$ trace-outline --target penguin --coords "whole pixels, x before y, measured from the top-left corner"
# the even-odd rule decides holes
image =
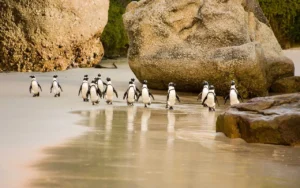
[[[206,81],[203,82],[203,87],[202,92],[200,92],[198,96],[197,101],[201,98],[201,102],[200,100],[201,104],[202,102],[206,96],[208,92],[209,86],[208,82]],[[204,105],[206,107],[207,107],[205,103]]]
[[[107,85],[103,93],[103,95],[105,95],[107,105],[108,104],[112,104],[113,97],[113,93],[115,93],[115,94],[118,99],[118,95],[117,92],[113,86],[112,87],[111,79],[109,77],[105,80],[107,80]]]
[[[135,78],[131,78],[132,84],[136,92],[137,90],[138,94],[138,95],[142,92],[136,87],[135,82]]]
[[[168,86],[168,90],[167,101],[166,108],[170,108],[168,109],[173,110],[173,106],[175,105],[176,99],[176,97],[179,103],[180,101],[179,96],[177,94],[175,90],[175,84],[172,82],[170,82]]]
[[[54,74],[52,84],[50,89],[50,93],[52,93],[53,90],[54,96],[55,97],[60,97],[60,92],[63,92],[63,90],[61,86],[57,80],[57,77],[59,76],[55,75]]]
[[[88,90],[86,98],[89,98],[89,95],[92,103],[92,105],[99,104],[99,100],[102,96],[102,94],[97,85],[97,79],[99,78],[95,78],[91,83]]]
[[[229,93],[230,94],[225,97],[225,101],[224,104],[226,104],[227,100],[230,99],[230,105],[238,104],[240,103],[239,98],[242,102],[243,100],[243,99],[239,94],[237,90],[235,85],[235,81],[231,81],[231,85]]]
[[[147,108],[147,105],[151,105],[151,98],[150,98],[151,96],[153,100],[155,100],[154,97],[149,90],[147,86],[147,80],[144,80],[143,82],[142,91],[139,95],[137,99],[138,100],[142,95],[142,102],[144,103],[144,107]]]
[[[137,91],[135,90],[133,85],[134,85],[132,81],[130,81],[129,84],[129,86],[125,93],[124,94],[123,99],[124,101],[126,97],[128,106],[131,105],[132,107],[136,98],[137,100],[138,96]]]
[[[40,85],[37,81],[35,76],[30,76],[31,80],[31,83],[29,88],[29,92],[32,93],[33,93],[33,97],[39,97],[40,93],[39,90],[39,88],[42,93],[42,89]]]
[[[218,103],[217,97],[215,93],[215,89],[213,85],[210,85],[209,88],[209,90],[207,94],[202,103],[202,105],[206,104],[209,109],[209,111],[215,111],[215,104],[217,103],[219,107],[219,101]]]
[[[79,96],[81,92],[82,97],[84,102],[88,102],[89,100],[87,97],[87,93],[89,89],[89,85],[88,80],[89,78],[88,77],[84,77],[84,78],[79,90],[78,95]]]
[[[101,80],[101,74],[98,74],[97,83],[97,85],[101,93],[101,96],[104,97],[102,94],[104,91],[104,85],[107,86],[107,84]]]

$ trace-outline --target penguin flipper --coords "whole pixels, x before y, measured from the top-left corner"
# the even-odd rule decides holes
[[[151,95],[153,94],[149,92],[149,95],[153,98],[151,99],[155,100],[153,95]]]
[[[207,100],[208,95],[208,93],[202,102],[202,105],[205,105],[205,101]]]
[[[230,100],[230,96],[228,95],[223,99],[225,99],[224,106],[229,98]]]
[[[42,88],[38,82],[38,86],[42,92]]]
[[[113,91],[116,95],[117,99],[118,98],[118,94],[114,87],[113,86]]]
[[[138,93],[142,93],[141,92],[136,86],[136,90]]]
[[[141,92],[137,97],[136,101],[140,100],[138,99],[142,96]]]
[[[101,99],[102,95],[102,94],[99,88],[97,88],[97,93]]]
[[[32,87],[32,85],[30,85],[29,90],[30,94],[31,93]]]
[[[107,83],[103,82],[103,85],[107,86]]]
[[[63,93],[63,90],[60,84],[58,82],[58,86]]]
[[[176,93],[176,97],[179,103],[180,102],[181,102],[179,97]]]
[[[53,82],[50,88],[50,93],[52,93],[53,86]]]
[[[200,92],[198,96],[197,101],[201,98],[202,94],[202,92]]]
[[[78,95],[79,96],[82,90],[82,85],[81,85],[79,90]]]

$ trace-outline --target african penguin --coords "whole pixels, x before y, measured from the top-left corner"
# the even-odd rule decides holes
[[[101,80],[101,74],[98,74],[97,85],[101,93],[102,95],[104,91],[104,84],[106,87],[107,84]],[[103,94],[102,97],[104,97]]]
[[[243,99],[239,94],[237,90],[235,85],[235,81],[232,81],[231,84],[231,85],[229,93],[230,94],[225,97],[225,101],[224,104],[226,104],[227,100],[230,99],[230,105],[238,104],[240,103],[239,99],[243,101]]]
[[[53,77],[52,85],[51,83],[50,93],[54,92],[52,93],[54,93],[54,97],[60,97],[60,92],[63,92],[62,88],[58,81],[57,82],[57,77],[59,76],[55,75]]]
[[[142,91],[139,95],[137,101],[142,95],[142,102],[144,103],[144,107],[146,108],[148,107],[146,106],[151,104],[151,100],[150,95],[154,101],[155,100],[154,97],[149,90],[147,86],[147,80],[144,80],[143,82]]]
[[[118,99],[118,95],[117,92],[113,86],[112,87],[111,79],[109,77],[105,80],[107,80],[107,85],[103,93],[104,96],[105,94],[105,97],[107,104],[112,104],[113,98],[113,96],[114,92],[116,96]]]
[[[135,78],[131,78],[132,84],[136,92],[137,90],[139,96],[140,92],[141,93],[139,89],[136,87],[135,82]]]
[[[217,103],[219,105],[216,94],[215,93],[215,89],[213,85],[210,85],[209,88],[209,90],[207,94],[202,103],[202,105],[206,104],[209,109],[209,111],[215,111],[215,104]]]
[[[89,87],[86,98],[89,98],[90,95],[90,99],[92,103],[92,105],[99,104],[99,99],[101,98],[102,94],[99,89],[97,85],[97,78],[94,78],[96,79],[92,81]]]
[[[39,97],[40,93],[39,90],[39,88],[42,93],[42,89],[40,85],[37,81],[35,76],[30,76],[31,80],[31,83],[29,88],[29,92],[32,93],[33,93],[33,97]]]
[[[167,101],[166,108],[170,108],[168,109],[173,110],[173,106],[175,105],[176,99],[176,97],[179,103],[180,101],[179,96],[177,94],[175,90],[175,84],[172,82],[170,82],[168,86],[168,90]]]
[[[134,88],[133,83],[131,80],[129,83],[129,86],[125,93],[124,94],[123,99],[124,101],[126,97],[127,101],[127,104],[133,106],[135,99],[139,98],[138,97],[138,95],[135,89]]]
[[[201,101],[199,102],[203,103],[202,102],[206,96],[208,92],[209,86],[208,82],[206,81],[203,82],[203,87],[202,92],[199,93],[201,94],[199,94],[197,99],[198,101],[201,97]],[[206,104],[203,105],[206,106]]]
[[[82,97],[84,102],[88,102],[89,100],[87,97],[87,93],[89,89],[89,85],[88,80],[89,78],[88,77],[84,77],[84,78],[79,90],[78,95],[79,96],[81,92]]]

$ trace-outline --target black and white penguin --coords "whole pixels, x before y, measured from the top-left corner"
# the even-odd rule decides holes
[[[129,84],[129,86],[125,93],[124,94],[123,99],[124,101],[126,97],[127,103],[127,104],[133,106],[135,99],[139,98],[138,97],[138,94],[133,85],[134,85],[132,81],[130,81]]]
[[[203,88],[201,92],[199,94],[197,100],[201,99],[200,103],[201,102],[202,104],[202,102],[206,96],[208,92],[209,88],[209,85],[207,81],[204,81],[203,84]],[[204,105],[206,106],[205,103]]]
[[[78,95],[79,96],[81,92],[81,95],[83,99],[84,102],[88,102],[89,100],[87,97],[87,93],[89,89],[89,85],[88,80],[89,78],[88,77],[84,77],[84,78],[79,90]]]
[[[166,108],[170,108],[168,109],[173,110],[173,107],[175,104],[177,98],[178,102],[180,102],[180,99],[175,90],[175,84],[172,82],[170,82],[168,86],[168,90],[167,101]]]
[[[136,92],[137,90],[139,96],[140,92],[141,93],[139,89],[136,87],[135,82],[135,78],[131,78],[132,84]]]
[[[205,105],[206,104],[209,109],[209,111],[215,111],[215,107],[216,103],[217,103],[219,107],[219,105],[217,97],[215,93],[215,89],[213,85],[210,85],[209,88],[209,90],[207,94],[202,103],[202,105]]]
[[[30,76],[31,80],[31,83],[29,88],[29,92],[32,93],[33,93],[33,97],[39,97],[40,94],[39,89],[42,93],[42,89],[40,85],[37,81],[35,76]]]
[[[102,81],[101,76],[101,74],[98,74],[97,81],[97,85],[101,93],[101,95],[104,91],[104,85],[107,86],[107,84],[106,83]],[[104,97],[104,95],[101,96]]]
[[[144,105],[146,109],[148,104],[149,105],[151,104],[151,100],[150,95],[154,101],[155,100],[154,97],[149,90],[147,86],[147,80],[144,80],[143,82],[142,91],[139,95],[137,101],[142,95],[142,101],[144,104]]]
[[[107,80],[107,84],[106,88],[103,93],[103,94],[105,97],[107,104],[112,104],[113,98],[113,96],[114,92],[116,96],[118,99],[118,95],[117,92],[113,86],[112,85],[111,79],[109,77],[105,80]]]
[[[229,93],[230,94],[225,97],[225,101],[224,104],[226,104],[227,100],[230,99],[230,105],[238,104],[240,103],[239,98],[242,102],[243,100],[243,99],[239,94],[237,90],[235,85],[235,81],[233,81],[232,80],[230,89]]]
[[[53,77],[52,85],[51,83],[50,93],[54,92],[52,93],[54,93],[54,97],[60,97],[60,92],[63,92],[63,90],[61,86],[57,80],[57,77],[59,76],[55,75]]]
[[[92,81],[89,87],[86,98],[89,98],[90,95],[90,99],[92,103],[92,105],[99,104],[99,101],[102,96],[102,94],[97,85],[97,78],[94,78],[96,79]]]

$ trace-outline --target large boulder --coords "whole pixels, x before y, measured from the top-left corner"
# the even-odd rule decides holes
[[[288,94],[269,97],[254,98],[246,103],[235,105],[219,116],[217,120],[216,131],[219,132],[223,132],[228,138],[241,138],[248,142],[253,143],[279,144],[286,145],[300,145],[300,93],[296,93],[294,94]]]
[[[291,93],[300,92],[300,76],[294,76],[292,77],[288,77],[280,79],[277,80],[271,87],[271,91],[275,93]]]
[[[282,50],[275,37],[265,17],[256,0],[154,0],[142,0],[138,2],[131,2],[127,7],[126,13],[122,16],[128,33],[130,44],[128,55],[130,67],[140,81],[147,79],[150,87],[160,89],[164,89],[170,81],[176,82],[178,90],[200,91],[202,81],[206,80],[215,85],[218,94],[226,95],[231,80],[236,80],[241,93],[244,97],[253,96],[266,96],[271,85],[276,79],[294,75],[294,66],[292,61],[283,55]]]
[[[78,65],[82,67],[89,67],[99,62],[103,56],[103,47],[100,41],[100,36],[108,20],[108,16],[109,0],[84,0],[86,1],[70,0],[66,1],[62,0],[34,0],[30,1],[2,0],[0,4],[0,71],[41,71],[64,70],[71,65]]]

